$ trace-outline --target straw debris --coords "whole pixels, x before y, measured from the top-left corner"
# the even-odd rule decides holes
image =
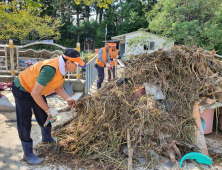
[[[57,160],[57,162],[73,166],[81,164],[81,167],[101,169],[127,169],[128,165],[128,156],[131,151],[134,153],[130,155],[134,166],[142,164],[148,168],[153,167],[160,163],[158,155],[163,155],[169,157],[175,164],[184,154],[197,149],[194,145],[194,130],[195,122],[192,116],[193,103],[203,97],[211,97],[217,99],[221,92],[221,84],[222,66],[221,62],[214,57],[215,51],[209,52],[195,46],[191,47],[181,46],[174,46],[171,50],[167,51],[161,49],[151,54],[140,54],[135,61],[129,62],[124,74],[125,80],[121,86],[116,87],[116,79],[110,82],[93,95],[82,98],[80,103],[76,109],[78,116],[68,123],[54,131],[54,136],[58,137],[60,141],[39,149],[42,155],[49,155],[49,161]],[[163,91],[165,99],[159,101],[154,100],[154,96],[144,93],[145,82],[156,86]]]

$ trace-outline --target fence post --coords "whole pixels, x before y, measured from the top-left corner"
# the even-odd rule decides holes
[[[6,67],[6,71],[8,71],[8,65],[7,52],[7,47],[4,47],[5,53],[5,59]]]
[[[80,80],[80,69],[78,65],[77,70],[77,75],[76,73],[77,80]],[[76,44],[76,49],[79,53],[80,51],[80,43],[78,41]]]
[[[8,46],[10,49],[10,60],[11,70],[10,68],[11,72],[10,70],[11,76],[15,76],[15,72],[14,59],[14,47],[16,46],[13,45],[13,41],[11,38],[9,41],[9,46]]]
[[[89,89],[89,65],[87,62],[86,67],[86,80],[85,91],[86,95],[88,95]]]

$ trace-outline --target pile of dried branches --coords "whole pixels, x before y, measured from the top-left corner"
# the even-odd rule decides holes
[[[192,145],[194,142],[194,129],[195,123],[192,116],[192,111],[194,102],[205,96],[213,96],[217,98],[220,91],[222,63],[214,57],[215,52],[207,52],[202,49],[195,47],[190,48],[183,46],[175,46],[169,51],[165,51],[161,49],[151,54],[142,54],[135,60],[129,63],[123,75],[126,81],[119,87],[116,86],[116,80],[109,82],[94,95],[82,98],[80,103],[76,109],[78,116],[62,127],[55,130],[54,135],[60,139],[59,142],[40,149],[43,155],[54,155],[51,160],[55,160],[72,165],[76,164],[75,158],[81,159],[84,165],[92,165],[98,169],[127,169],[128,154],[133,150],[134,165],[139,162],[143,162],[150,167],[155,166],[158,162],[157,155],[164,155],[169,156],[176,164],[176,158],[181,158],[182,155],[196,148]],[[151,95],[145,94],[141,95],[141,91],[144,87],[145,82],[155,85],[162,89],[166,99],[159,101],[155,101]]]

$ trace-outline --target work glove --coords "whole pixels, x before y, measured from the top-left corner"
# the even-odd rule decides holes
[[[121,56],[118,55],[114,58],[118,59],[121,59]]]
[[[55,109],[51,108],[47,111],[45,112],[52,117],[54,117],[58,115],[58,111]]]
[[[70,97],[66,100],[68,105],[71,106],[77,106],[78,105],[76,100]]]
[[[109,70],[110,69],[112,68],[112,64],[107,63],[106,66]]]

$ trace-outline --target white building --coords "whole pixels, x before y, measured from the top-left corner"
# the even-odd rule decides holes
[[[164,50],[170,49],[174,44],[174,42],[164,37],[161,37],[155,34],[140,31],[137,31],[133,32],[116,36],[115,37],[111,37],[111,39],[118,42],[118,48],[120,52],[121,56],[125,55],[125,57],[130,56],[131,54],[135,55],[146,52],[151,53],[158,50],[160,48],[164,48]],[[133,45],[130,45],[132,41],[133,43],[134,41]]]

